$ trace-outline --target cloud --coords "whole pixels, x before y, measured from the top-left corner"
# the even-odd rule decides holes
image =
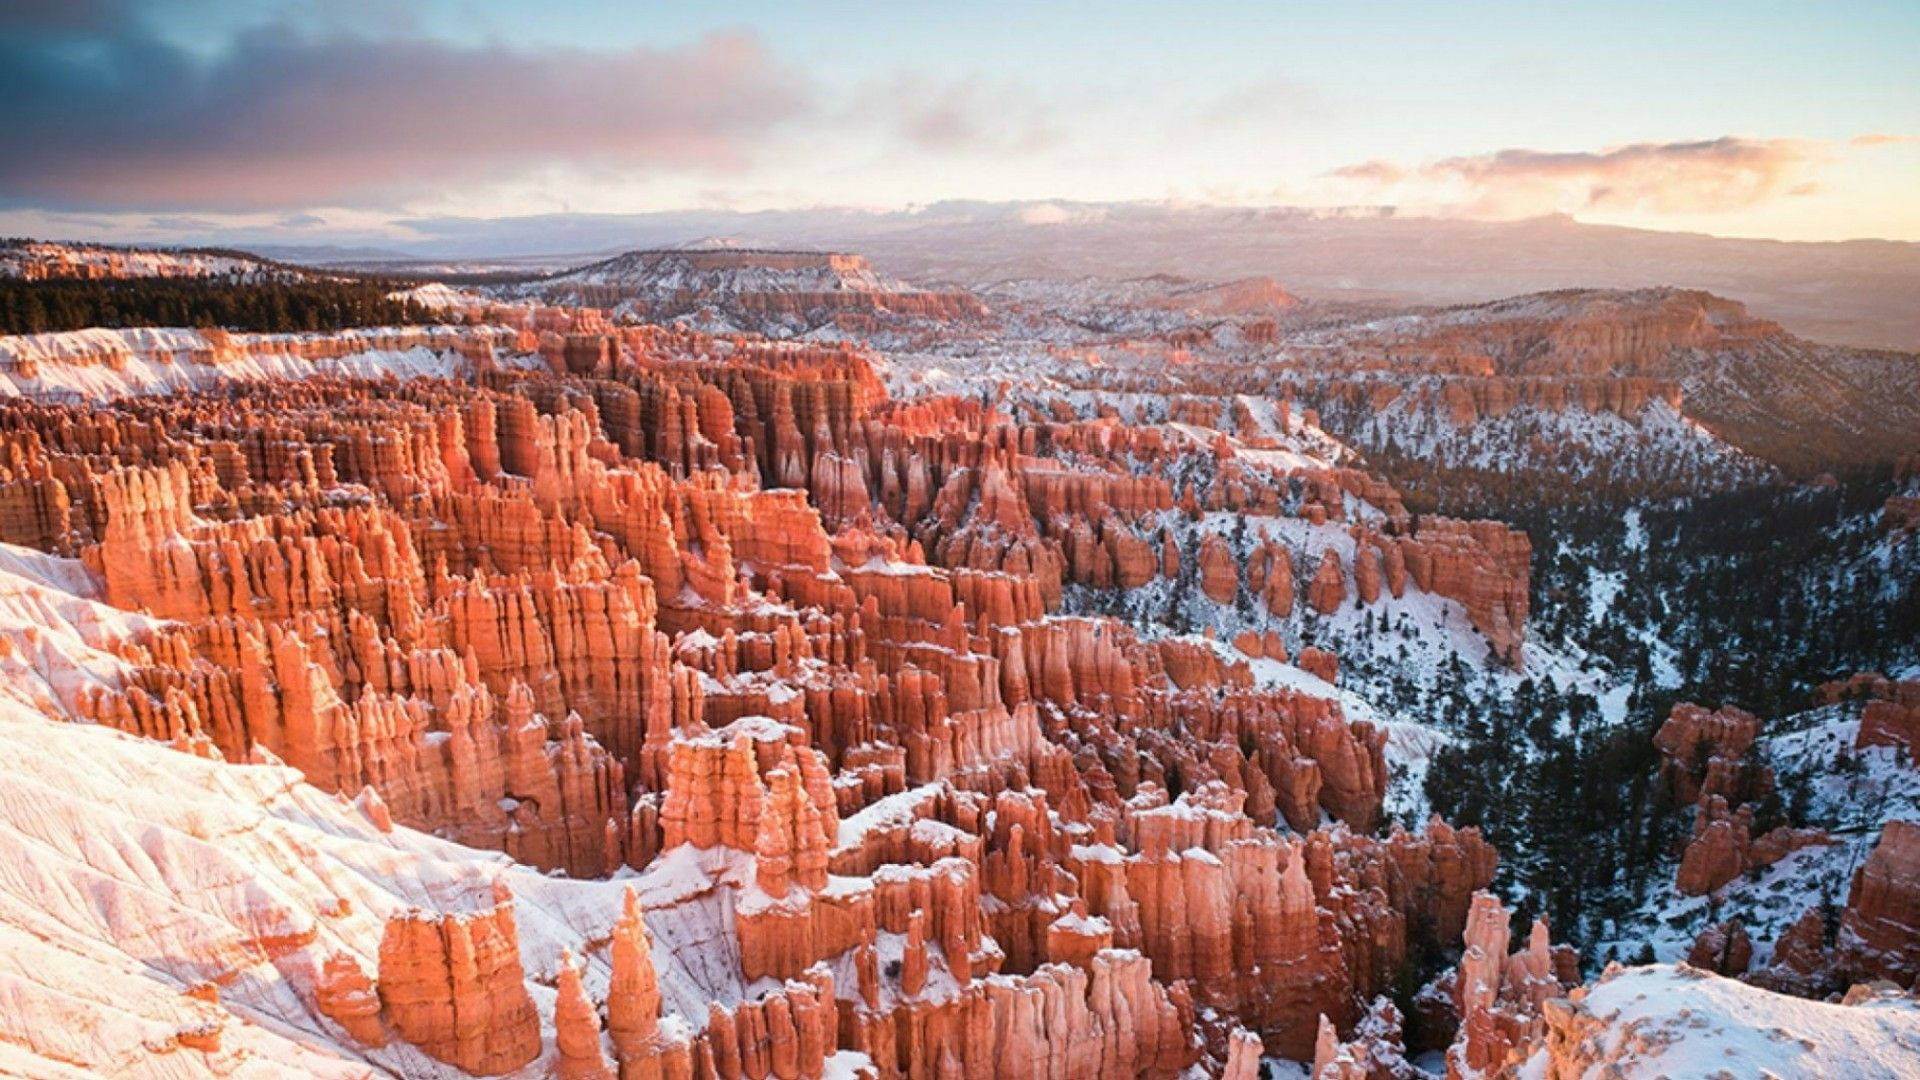
[[[1336,179],[1449,203],[1468,214],[1505,217],[1592,210],[1684,214],[1746,210],[1774,199],[1813,191],[1813,176],[1831,157],[1828,145],[1813,140],[1722,138],[1698,141],[1630,144],[1596,151],[1557,152],[1515,148],[1482,155],[1450,157],[1410,168],[1378,160],[1341,167],[1327,174]]]
[[[1854,147],[1872,148],[1920,143],[1920,135],[1893,133],[1866,133],[1851,138],[1850,143]]]
[[[878,121],[887,137],[898,147],[912,153],[943,155],[989,155],[1037,153],[1057,148],[1066,138],[1053,113],[1029,87],[968,78],[937,81],[910,72],[861,86],[851,96],[841,118],[851,128]]]
[[[1389,185],[1398,183],[1407,178],[1407,170],[1390,162],[1379,160],[1371,160],[1334,169],[1328,175],[1339,179],[1350,180],[1379,185]]]
[[[1204,100],[1185,120],[1207,127],[1237,129],[1246,127],[1265,128],[1305,117],[1325,117],[1339,105],[1313,85],[1291,79],[1274,77],[1230,87]]]
[[[21,205],[99,209],[292,209],[318,205],[389,205],[449,186],[503,181],[555,166],[626,173],[668,169],[738,172],[770,132],[809,113],[815,94],[810,78],[783,63],[752,33],[715,33],[678,48],[602,50],[459,45],[419,38],[315,37],[282,25],[247,31],[209,60],[123,23],[104,27],[96,16],[46,16],[32,4],[0,6],[0,126],[9,148],[0,158],[0,201]]]
[[[0,0],[0,23],[10,36],[70,33],[80,31],[98,31],[133,17],[135,13],[129,0]]]

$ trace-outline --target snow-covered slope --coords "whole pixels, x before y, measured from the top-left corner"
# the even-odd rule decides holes
[[[51,716],[70,716],[77,698],[89,688],[117,682],[126,667],[115,649],[157,625],[151,617],[118,609],[93,599],[96,586],[79,560],[60,558],[10,544],[0,544],[0,699]]]
[[[1769,867],[1736,878],[1706,896],[1680,895],[1667,868],[1641,911],[1620,927],[1610,949],[1627,957],[1640,942],[1648,943],[1661,961],[1684,958],[1697,935],[1711,924],[1738,918],[1754,941],[1753,969],[1762,970],[1771,962],[1774,942],[1813,905],[1823,898],[1837,905],[1847,901],[1847,883],[1874,848],[1887,821],[1920,816],[1920,774],[1895,747],[1856,747],[1861,706],[1850,703],[1817,708],[1779,721],[1774,733],[1761,736],[1755,743],[1756,759],[1771,767],[1784,786],[1804,788],[1804,804],[1793,824],[1825,829],[1833,842],[1801,848]]]
[[[1462,373],[1520,380],[1657,380],[1678,388],[1684,400],[1684,412],[1742,451],[1790,467],[1870,462],[1914,449],[1920,425],[1920,356],[1828,346],[1796,337],[1732,300],[1695,290],[1651,288],[1630,290],[1574,289],[1517,296],[1489,303],[1339,324],[1296,337],[1293,342],[1329,357],[1376,354],[1405,373]]]
[[[221,385],[328,375],[364,378],[448,377],[467,369],[459,345],[485,328],[430,326],[341,331],[329,334],[236,334],[180,328],[95,329],[0,337],[0,396],[22,396],[53,400],[95,400],[208,388]],[[502,352],[495,361],[505,366],[539,364],[539,357]]]
[[[455,288],[439,282],[430,282],[425,284],[387,294],[389,299],[401,302],[411,302],[436,311],[454,310],[472,307],[481,307],[489,303],[488,298],[479,294]]]
[[[1854,1004],[1828,1004],[1776,994],[1683,966],[1656,965],[1613,971],[1585,990],[1585,999],[1568,1008],[1549,1005],[1549,1038],[1518,1071],[1523,1080],[1769,1080],[1789,1078],[1844,1080],[1911,1077],[1920,1072],[1920,1003],[1903,994],[1866,995]]]

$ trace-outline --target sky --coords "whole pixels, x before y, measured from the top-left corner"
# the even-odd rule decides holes
[[[950,199],[1144,201],[1335,207],[1393,205],[1400,213],[1497,219],[1568,213],[1581,221],[1787,240],[1920,239],[1920,3],[1329,3],[1004,2],[530,3],[487,0],[0,0],[0,234],[184,242],[246,234],[291,243],[407,237],[410,220],[691,209],[912,208]]]

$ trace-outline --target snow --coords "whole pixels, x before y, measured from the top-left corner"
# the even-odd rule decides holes
[[[834,852],[860,848],[867,834],[877,829],[905,827],[913,824],[929,812],[932,802],[940,795],[941,783],[934,782],[883,797],[840,820]]]
[[[1734,1080],[1793,1077],[1807,1080],[1913,1076],[1920,1061],[1920,1003],[1903,995],[1878,996],[1850,1006],[1784,996],[1684,966],[1653,965],[1616,971],[1592,986],[1582,1007],[1605,1024],[1592,1038],[1592,1047],[1605,1064],[1589,1069],[1586,1076],[1638,1080]],[[1549,1075],[1548,1053],[1543,1047],[1521,1066],[1520,1077],[1541,1080]]]
[[[365,1076],[368,1063],[395,1074],[423,1077],[458,1075],[400,1041],[375,1051],[358,1047],[310,1009],[313,978],[326,954],[344,951],[373,973],[385,917],[412,909],[459,912],[485,908],[495,878],[512,888],[523,963],[542,1014],[552,1011],[550,982],[564,948],[585,956],[590,991],[603,995],[609,974],[604,942],[629,883],[645,904],[668,1011],[703,1023],[708,1002],[742,1000],[730,896],[719,884],[744,880],[750,861],[723,851],[672,850],[643,874],[596,882],[553,878],[505,859],[402,828],[383,834],[348,801],[310,788],[286,767],[215,763],[97,726],[47,719],[9,697],[0,702],[0,867],[0,1075],[75,1075],[116,1062],[198,1023],[223,1022],[223,1066],[254,1060],[240,1075]],[[217,1007],[185,997],[184,988],[209,981],[221,985]],[[537,1061],[517,1076],[547,1076],[548,1065]],[[63,1074],[56,1062],[82,1065]]]
[[[18,244],[0,243],[0,278],[16,278],[39,274],[66,277],[93,275],[117,278],[235,278],[243,280],[278,280],[307,277],[309,273],[291,268],[275,267],[256,258],[199,251],[126,248],[98,245],[32,241]]]
[[[431,377],[450,378],[465,374],[471,367],[456,349],[462,335],[474,332],[472,327],[432,326],[348,331],[319,335],[285,334],[227,334],[227,339],[235,348],[220,350],[200,331],[183,328],[92,329],[0,338],[0,396],[20,396],[48,400],[93,400],[207,389],[224,385],[327,375],[366,379]],[[299,355],[295,346],[318,337],[346,340],[350,347],[344,355],[310,360]],[[402,330],[411,335],[423,334],[436,344],[399,350],[381,348],[379,340]],[[535,366],[539,357],[508,355],[497,360],[504,366]],[[194,358],[218,355],[217,363]]]
[[[99,586],[78,559],[64,559],[11,545],[0,545],[0,696],[28,709],[55,716],[74,716],[79,697],[90,688],[117,685],[127,669],[115,648],[158,627],[158,621],[147,616],[118,609],[95,600]]]
[[[1756,750],[1783,781],[1796,774],[1810,778],[1807,824],[1827,829],[1836,843],[1803,848],[1752,875],[1742,875],[1706,897],[1685,897],[1674,888],[1672,864],[1655,870],[1657,885],[1640,911],[1595,948],[1602,953],[1609,947],[1620,956],[1631,955],[1643,941],[1652,945],[1657,960],[1682,959],[1697,934],[1711,923],[1739,917],[1755,943],[1754,968],[1767,966],[1776,938],[1823,897],[1843,905],[1852,874],[1872,850],[1886,820],[1920,817],[1920,770],[1901,762],[1898,750],[1885,746],[1854,750],[1859,724],[1857,703],[1818,708],[1777,722],[1772,732],[1756,740]]]
[[[1113,931],[1109,920],[1101,916],[1092,916],[1070,913],[1054,920],[1051,925],[1067,932],[1090,936],[1109,934]]]
[[[861,258],[819,252],[758,253],[750,252],[636,251],[546,279],[519,291],[544,292],[556,286],[616,286],[632,291],[632,295],[664,300],[683,294],[694,294],[708,300],[752,293],[789,292],[889,291],[905,287],[881,278]],[[791,260],[794,265],[756,265],[756,258],[762,256],[768,261]]]
[[[387,293],[387,299],[402,302],[412,302],[437,311],[465,309],[471,307],[484,307],[492,302],[486,296],[457,289],[438,282],[431,282],[408,289]]]

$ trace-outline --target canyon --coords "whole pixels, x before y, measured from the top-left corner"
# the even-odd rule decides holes
[[[1856,675],[1822,688],[1804,725],[1780,728],[1734,706],[1674,705],[1646,743],[1659,789],[1692,828],[1671,850],[1672,904],[1716,904],[1762,873],[1850,874],[1827,926],[1804,894],[1777,928],[1722,918],[1631,968],[1556,942],[1554,919],[1500,877],[1508,852],[1422,803],[1420,781],[1453,733],[1389,708],[1391,684],[1469,670],[1505,702],[1546,683],[1628,705],[1631,678],[1542,638],[1534,576],[1561,553],[1505,521],[1433,512],[1375,468],[1355,432],[1474,432],[1519,410],[1672,432],[1716,486],[1806,464],[1775,446],[1791,389],[1725,393],[1727,370],[1799,371],[1796,339],[1725,300],[1679,291],[1530,296],[1486,310],[1329,325],[1270,280],[970,292],[886,282],[854,255],[731,250],[641,252],[530,283],[411,287],[442,323],[289,334],[146,328],[0,337],[0,636],[1,844],[0,1070],[35,1076],[1098,1077],[1255,1076],[1278,1066],[1324,1078],[1578,1076],[1595,1066],[1669,1068],[1701,1043],[1673,1013],[1696,995],[1721,1031],[1788,1030],[1811,1068],[1870,1068],[1920,1031],[1920,821],[1884,799],[1868,834],[1785,820],[1770,801],[1817,732],[1897,793],[1914,773],[1920,670]],[[1883,384],[1876,449],[1898,444],[1913,397]],[[1651,435],[1622,460],[1664,461]]]

